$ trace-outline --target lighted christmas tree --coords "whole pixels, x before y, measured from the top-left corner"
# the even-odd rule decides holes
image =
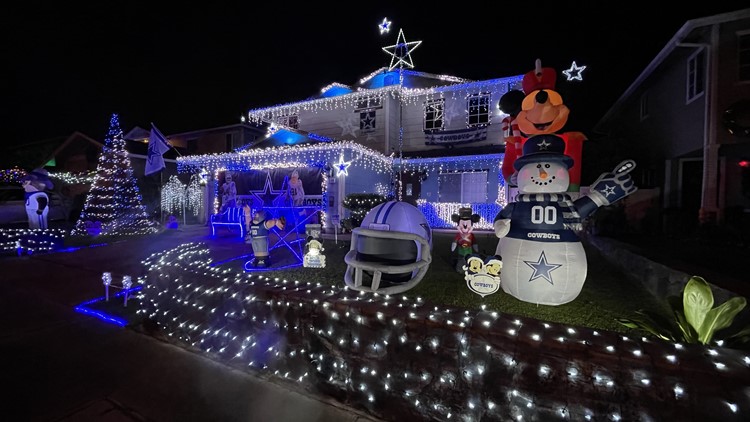
[[[155,233],[159,224],[150,219],[143,204],[130,161],[125,146],[125,142],[117,114],[113,114],[110,123],[103,150],[99,158],[95,177],[80,216],[71,235],[90,235],[94,234],[111,235],[133,235]]]

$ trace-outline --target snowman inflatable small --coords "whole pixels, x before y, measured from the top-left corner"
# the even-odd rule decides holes
[[[574,300],[582,290],[587,274],[587,261],[584,249],[576,232],[581,229],[581,221],[590,215],[600,207],[612,204],[637,190],[628,174],[636,166],[632,160],[623,161],[613,172],[603,174],[591,185],[589,193],[573,202],[566,192],[570,184],[569,170],[573,165],[573,159],[565,154],[565,140],[553,134],[541,134],[527,139],[523,146],[523,154],[512,164],[517,172],[516,180],[519,191],[516,201],[509,204],[496,216],[493,226],[499,240],[496,253],[503,257],[502,287],[504,291],[522,301],[546,305],[561,305]]]

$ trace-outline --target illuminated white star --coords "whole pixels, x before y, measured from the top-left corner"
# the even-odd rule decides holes
[[[343,158],[343,156],[341,156],[339,162],[335,164],[335,166],[337,173],[337,177],[344,176],[348,176],[348,168],[351,164],[351,162],[345,162]]]
[[[396,44],[382,48],[387,54],[391,55],[391,62],[388,70],[390,71],[397,67],[402,68],[406,66],[409,68],[414,68],[414,66],[410,53],[416,49],[423,41],[406,42],[404,34],[401,28],[398,35]]]
[[[351,117],[344,120],[340,121],[335,124],[342,128],[342,132],[341,136],[343,137],[350,133],[354,138],[358,137],[357,132],[359,129]]]
[[[573,61],[570,69],[564,70],[562,72],[567,78],[568,81],[574,80],[578,80],[583,81],[581,73],[586,69],[586,66],[577,66],[576,62]]]
[[[391,21],[388,21],[387,18],[384,18],[382,23],[378,25],[380,32],[381,35],[385,33],[388,33],[390,30]]]

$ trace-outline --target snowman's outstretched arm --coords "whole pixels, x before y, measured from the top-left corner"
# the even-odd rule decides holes
[[[612,172],[601,174],[597,180],[592,184],[588,194],[578,199],[574,203],[581,218],[587,217],[600,207],[610,205],[631,194],[637,190],[629,173],[637,166],[633,160],[626,160],[617,165]]]
[[[505,206],[497,215],[493,223],[493,228],[497,237],[500,238],[504,237],[509,233],[511,220],[510,218],[514,204],[512,203]]]

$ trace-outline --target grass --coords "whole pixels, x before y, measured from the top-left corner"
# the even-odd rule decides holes
[[[666,302],[656,298],[639,284],[630,282],[624,274],[610,265],[597,249],[587,246],[588,269],[586,281],[580,295],[570,303],[558,306],[538,305],[518,300],[502,291],[482,297],[468,289],[463,273],[455,272],[451,262],[452,254],[449,247],[455,233],[450,232],[435,232],[433,238],[433,260],[426,275],[417,286],[402,294],[411,297],[420,297],[437,305],[452,306],[470,309],[480,309],[483,305],[486,309],[510,315],[529,317],[548,322],[616,332],[635,337],[656,337],[643,330],[624,326],[617,319],[631,318],[637,309],[644,309],[671,319],[671,312]],[[349,241],[323,239],[326,268],[312,268],[298,267],[264,273],[271,277],[340,286],[344,286],[344,274],[347,268],[343,258],[350,247]],[[136,300],[130,301],[125,308],[120,300],[91,302],[89,308],[121,317],[129,321],[129,325],[135,325],[141,322],[141,317],[137,315],[138,305]],[[477,238],[481,253],[486,255],[494,252],[498,240],[493,235],[479,234]],[[236,260],[226,265],[232,270],[241,272],[244,260]],[[76,239],[74,243],[86,243],[85,239]]]
[[[483,298],[469,290],[463,275],[452,268],[450,246],[454,233],[436,232],[433,237],[433,261],[423,280],[414,288],[402,294],[411,297],[420,297],[434,303],[471,309],[477,309],[485,305],[487,309],[509,314],[533,318],[545,321],[601,330],[614,331],[633,336],[652,336],[644,331],[628,328],[617,322],[618,318],[630,317],[635,310],[645,308],[670,318],[669,308],[643,288],[628,281],[625,275],[611,267],[596,249],[587,247],[588,267],[587,278],[581,293],[576,299],[569,303],[557,306],[537,305],[519,300],[501,291]],[[338,241],[338,245],[327,238],[323,243],[326,257],[326,267],[321,269],[299,267],[268,273],[272,276],[290,280],[296,280],[343,286],[346,267],[343,258],[350,246],[349,242]],[[481,254],[493,254],[497,243],[495,236],[478,236]]]

